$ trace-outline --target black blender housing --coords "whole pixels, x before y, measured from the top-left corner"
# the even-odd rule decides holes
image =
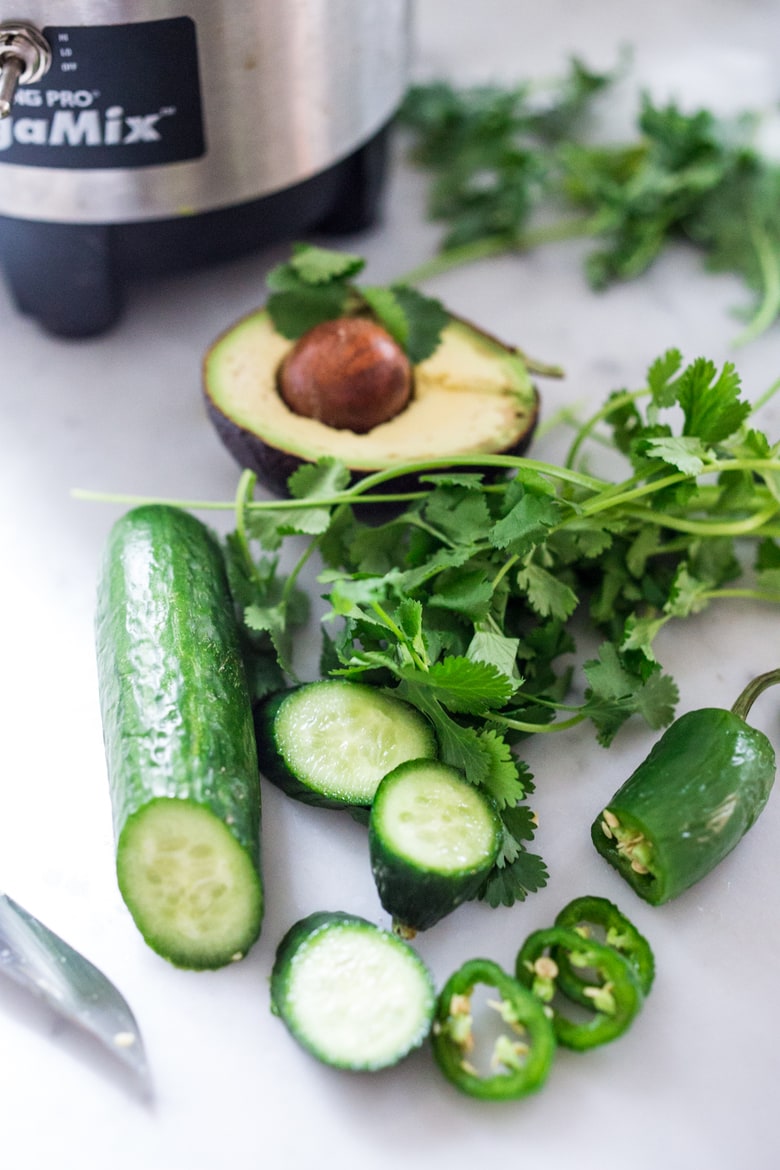
[[[168,274],[230,259],[306,233],[347,234],[365,230],[377,221],[387,162],[389,127],[385,127],[350,155],[312,177],[284,189],[245,203],[182,217],[111,224],[45,222],[0,216],[0,265],[13,300],[20,312],[35,318],[46,331],[60,336],[77,338],[98,334],[110,328],[122,315],[127,285],[134,279]]]

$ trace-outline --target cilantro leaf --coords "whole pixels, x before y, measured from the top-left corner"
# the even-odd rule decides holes
[[[697,476],[703,469],[707,456],[706,450],[698,438],[682,436],[676,437],[671,436],[646,439],[637,444],[637,449],[640,453],[649,457],[659,459],[689,476]]]
[[[424,513],[427,522],[445,538],[461,547],[465,545],[479,546],[491,522],[489,506],[481,485],[463,486],[441,482],[430,494],[424,503]]]
[[[530,551],[535,545],[543,542],[551,529],[559,523],[563,509],[558,500],[547,495],[539,495],[528,492],[523,494],[509,512],[494,524],[489,534],[491,542],[497,547],[521,556]]]
[[[300,499],[329,497],[347,487],[351,478],[350,472],[343,463],[332,457],[324,457],[313,464],[301,464],[289,477],[287,483],[291,496]]]
[[[515,689],[515,685],[509,677],[495,667],[487,663],[451,655],[440,661],[432,664],[428,672],[405,672],[403,677],[429,689],[440,703],[451,711],[478,715],[487,710],[503,707]]]
[[[365,266],[365,261],[359,256],[306,244],[298,243],[293,246],[290,266],[304,284],[318,285],[347,280],[360,272]]]
[[[721,372],[717,373],[714,363],[706,359],[698,359],[686,368],[680,378],[677,396],[685,417],[683,435],[697,437],[703,444],[714,444],[726,439],[738,429],[750,413],[750,404],[739,399],[740,379],[732,363],[725,363]]]
[[[664,606],[664,613],[671,617],[680,618],[699,612],[707,606],[711,589],[710,583],[697,578],[691,573],[687,563],[682,563],[678,568],[671,585],[668,598]]]
[[[321,288],[303,286],[299,289],[290,289],[270,294],[267,300],[266,308],[277,331],[290,340],[297,340],[314,327],[326,321],[339,317],[345,313],[349,298],[349,291],[339,285],[331,287],[327,285]]]
[[[520,589],[524,591],[533,610],[545,618],[551,616],[561,620],[566,620],[572,615],[578,604],[578,597],[574,590],[561,579],[546,569],[532,562],[527,564],[517,573],[517,581]]]
[[[608,747],[617,731],[632,714],[641,713],[651,727],[658,728],[671,721],[678,696],[676,685],[668,676],[658,675],[659,669],[656,663],[651,663],[651,673],[646,677],[631,670],[615,645],[611,643],[603,643],[599,649],[598,658],[585,663],[584,672],[588,681],[585,710],[597,729],[599,742]]]
[[[424,295],[414,288],[399,284],[394,286],[392,290],[397,304],[405,315],[407,322],[407,330],[404,348],[412,364],[419,364],[431,355],[437,347],[443,330],[449,322],[450,316],[440,301],[432,297]]]
[[[239,630],[243,655],[252,696],[257,699],[283,686],[285,673],[294,676],[293,655],[294,631],[304,625],[309,615],[308,595],[296,588],[290,590],[288,579],[279,572],[276,558],[263,557],[250,561],[245,539],[234,532],[226,537],[224,548],[226,568],[232,596],[243,617]]]
[[[407,312],[402,306],[394,290],[385,286],[370,286],[362,285],[360,292],[376,318],[404,351],[406,351],[409,339],[410,325]]]
[[[512,808],[525,796],[523,775],[516,759],[512,754],[510,746],[496,730],[489,729],[479,732],[479,738],[482,748],[490,758],[490,769],[481,782],[481,786],[492,798],[499,809]]]
[[[472,569],[441,573],[429,598],[429,605],[447,608],[462,614],[477,622],[488,616],[493,596],[493,584],[489,577],[485,576],[484,568],[478,565]]]
[[[679,697],[679,691],[673,679],[662,672],[660,666],[649,675],[638,689],[635,698],[635,710],[652,730],[659,730],[671,723]]]
[[[659,407],[669,407],[675,404],[677,388],[676,378],[683,366],[683,358],[681,352],[675,348],[671,348],[652,362],[647,371],[647,385],[651,393],[654,404]]]
[[[501,906],[510,907],[516,903],[525,901],[529,893],[536,892],[546,886],[549,876],[546,865],[539,856],[522,849],[510,863],[494,867],[478,896],[493,908]]]
[[[626,620],[623,637],[619,647],[623,651],[639,651],[651,662],[658,661],[652,648],[656,636],[667,623],[670,615],[666,614],[660,617],[638,617],[632,614]]]
[[[490,664],[497,670],[520,685],[523,680],[518,676],[517,663],[521,641],[516,637],[509,637],[498,631],[490,629],[476,629],[465,654],[469,659]]]

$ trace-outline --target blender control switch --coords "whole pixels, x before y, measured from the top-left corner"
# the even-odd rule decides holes
[[[52,52],[47,41],[34,26],[20,21],[0,22],[0,118],[7,117],[11,112],[14,95],[18,85],[30,84],[39,80],[51,66]]]

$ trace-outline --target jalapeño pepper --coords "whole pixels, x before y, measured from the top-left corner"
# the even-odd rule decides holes
[[[674,722],[594,821],[590,832],[596,849],[649,904],[658,905],[674,898],[703,878],[736,846],[764,809],[775,779],[776,764],[774,748],[767,737],[745,721],[753,702],[766,688],[780,681],[780,668],[757,677],[744,690],[731,709],[705,708],[688,712]]]
[[[502,1100],[518,1099],[540,1088],[547,1078],[556,1048],[555,1034],[542,1004],[528,989],[491,960],[474,959],[467,962],[447,980],[439,996],[431,1037],[434,1058],[445,1077],[462,1092],[481,1099]],[[503,1026],[493,1044],[489,1070],[483,1075],[478,1069],[480,1037],[474,1034],[473,993],[479,983],[497,992],[498,999],[490,1000],[488,1006],[497,1010]]]
[[[606,1043],[621,1035],[633,1020],[643,1002],[643,996],[632,966],[617,950],[582,936],[574,930],[559,926],[533,931],[522,945],[516,960],[516,977],[544,1003],[558,1042],[565,1047],[581,1051]],[[580,972],[580,986],[574,995],[568,997],[559,981],[561,953],[566,953],[571,980]],[[585,1020],[572,1019],[566,1013],[559,994],[580,1004],[589,1004],[593,1013]]]
[[[655,965],[653,952],[648,941],[615,904],[603,897],[586,895],[574,899],[559,912],[555,919],[554,925],[574,930],[584,938],[603,942],[623,956],[632,967],[643,995],[648,995],[654,979]],[[554,955],[559,967],[558,984],[570,998],[580,998],[583,990],[582,976],[572,971],[566,951]]]

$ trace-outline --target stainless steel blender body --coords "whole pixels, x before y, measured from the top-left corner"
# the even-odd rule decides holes
[[[350,230],[371,221],[381,178],[384,134],[406,86],[410,7],[408,0],[48,0],[28,0],[6,18],[0,10],[0,73],[12,93],[7,117],[0,118],[0,256],[13,289],[26,250],[33,264],[32,229],[54,241],[57,227],[110,232],[115,272],[145,271],[214,259],[322,224]],[[15,58],[18,25],[43,39],[44,72],[28,82]],[[23,290],[17,300],[24,312],[32,310]]]

